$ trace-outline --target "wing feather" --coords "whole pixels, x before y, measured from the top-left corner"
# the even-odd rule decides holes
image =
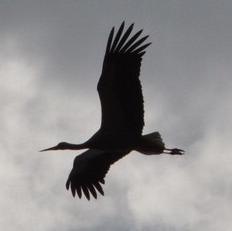
[[[123,48],[119,51],[124,52],[129,48],[127,47],[130,47],[136,39],[140,36],[143,31],[144,30],[141,30],[139,31],[132,37],[130,39],[123,47]]]
[[[124,22],[123,22],[120,27],[117,33],[112,46],[111,49],[113,52],[122,34],[124,27]]]
[[[69,175],[66,185],[67,191],[71,185],[71,191],[74,198],[77,193],[77,197],[82,198],[82,192],[89,201],[91,194],[97,200],[97,190],[101,195],[105,195],[101,184],[105,184],[104,178],[108,171],[111,165],[116,161],[125,156],[129,152],[109,152],[91,149],[90,149],[85,152],[75,157],[73,167]]]
[[[133,54],[140,54],[138,53],[142,54],[140,52],[144,51],[150,44],[151,46],[151,43],[148,43],[140,47],[135,50],[133,50]]]
[[[111,30],[107,43],[106,52],[107,54],[110,50],[112,41],[114,33],[114,26]]]
[[[118,45],[116,50],[114,51],[118,52],[121,48],[125,42],[128,38],[130,34],[133,29],[134,24],[131,24],[130,26],[124,34]]]
[[[142,32],[142,29],[136,33],[129,39],[131,33],[133,28],[133,24],[129,26],[129,27],[123,35],[124,23],[123,21],[114,39],[112,29],[107,43],[107,47],[104,60],[102,73],[98,83],[98,89],[102,110],[102,116],[101,129],[108,131],[117,133],[122,131],[128,133],[132,136],[137,137],[141,135],[144,124],[144,113],[142,89],[141,84],[139,79],[142,57],[145,53],[145,48],[151,44],[149,43],[143,45],[143,42],[149,37],[147,36],[138,39]]]
[[[128,48],[126,51],[128,53],[132,52],[134,49],[139,47],[139,45],[140,45],[150,36],[146,35],[148,36],[145,36],[140,39]]]

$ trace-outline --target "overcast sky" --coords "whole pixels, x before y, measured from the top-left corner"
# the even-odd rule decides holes
[[[232,231],[232,155],[231,151],[232,129],[232,24],[232,1],[228,0],[116,0],[65,0],[27,0],[0,0],[0,146],[1,150],[0,161],[0,228],[6,231],[21,230],[28,231],[99,230],[197,231]],[[159,130],[167,146],[186,149],[186,156],[146,156],[133,152],[112,167],[106,178],[105,195],[97,200],[74,199],[64,186],[74,158],[79,153],[70,151],[46,153],[39,153],[38,150],[52,146],[61,141],[80,143],[86,140],[100,127],[100,105],[96,89],[97,82],[101,72],[103,56],[109,32],[112,26],[118,27],[124,19],[127,26],[134,22],[136,31],[143,28],[145,34],[149,34],[152,43],[144,57],[140,77],[142,83],[145,103],[145,133]]]

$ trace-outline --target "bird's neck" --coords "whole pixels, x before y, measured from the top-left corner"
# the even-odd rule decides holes
[[[66,144],[67,148],[67,149],[74,150],[79,150],[88,148],[86,144],[87,143],[78,144],[74,144],[68,143]]]

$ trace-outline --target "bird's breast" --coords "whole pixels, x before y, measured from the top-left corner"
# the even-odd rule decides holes
[[[132,150],[136,145],[136,140],[138,140],[135,136],[126,132],[118,132],[116,133],[104,131],[105,132],[99,132],[99,131],[91,137],[88,142],[88,143],[90,147],[91,148],[103,150]]]

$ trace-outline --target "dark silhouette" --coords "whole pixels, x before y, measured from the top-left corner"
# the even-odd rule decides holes
[[[40,151],[59,150],[64,150],[69,149],[73,150],[86,149],[90,149],[75,158],[72,170],[68,178],[66,185],[67,191],[71,185],[71,190],[74,197],[76,193],[81,198],[83,192],[89,201],[91,193],[94,198],[97,198],[97,191],[104,195],[101,184],[105,183],[104,178],[109,169],[112,164],[133,150],[140,152],[147,155],[152,155],[164,153],[174,155],[182,155],[184,151],[176,148],[172,149],[166,148],[159,133],[155,132],[146,135],[142,135],[142,131],[144,124],[144,112],[142,90],[139,78],[142,57],[145,53],[145,49],[152,43],[143,43],[149,36],[139,37],[142,33],[142,29],[128,39],[133,28],[133,23],[123,34],[124,22],[123,22],[114,38],[114,26],[111,31],[107,43],[102,72],[97,88],[101,103],[102,113],[102,117],[100,129],[87,141],[81,144],[73,144],[62,142],[54,147],[42,150]]]

